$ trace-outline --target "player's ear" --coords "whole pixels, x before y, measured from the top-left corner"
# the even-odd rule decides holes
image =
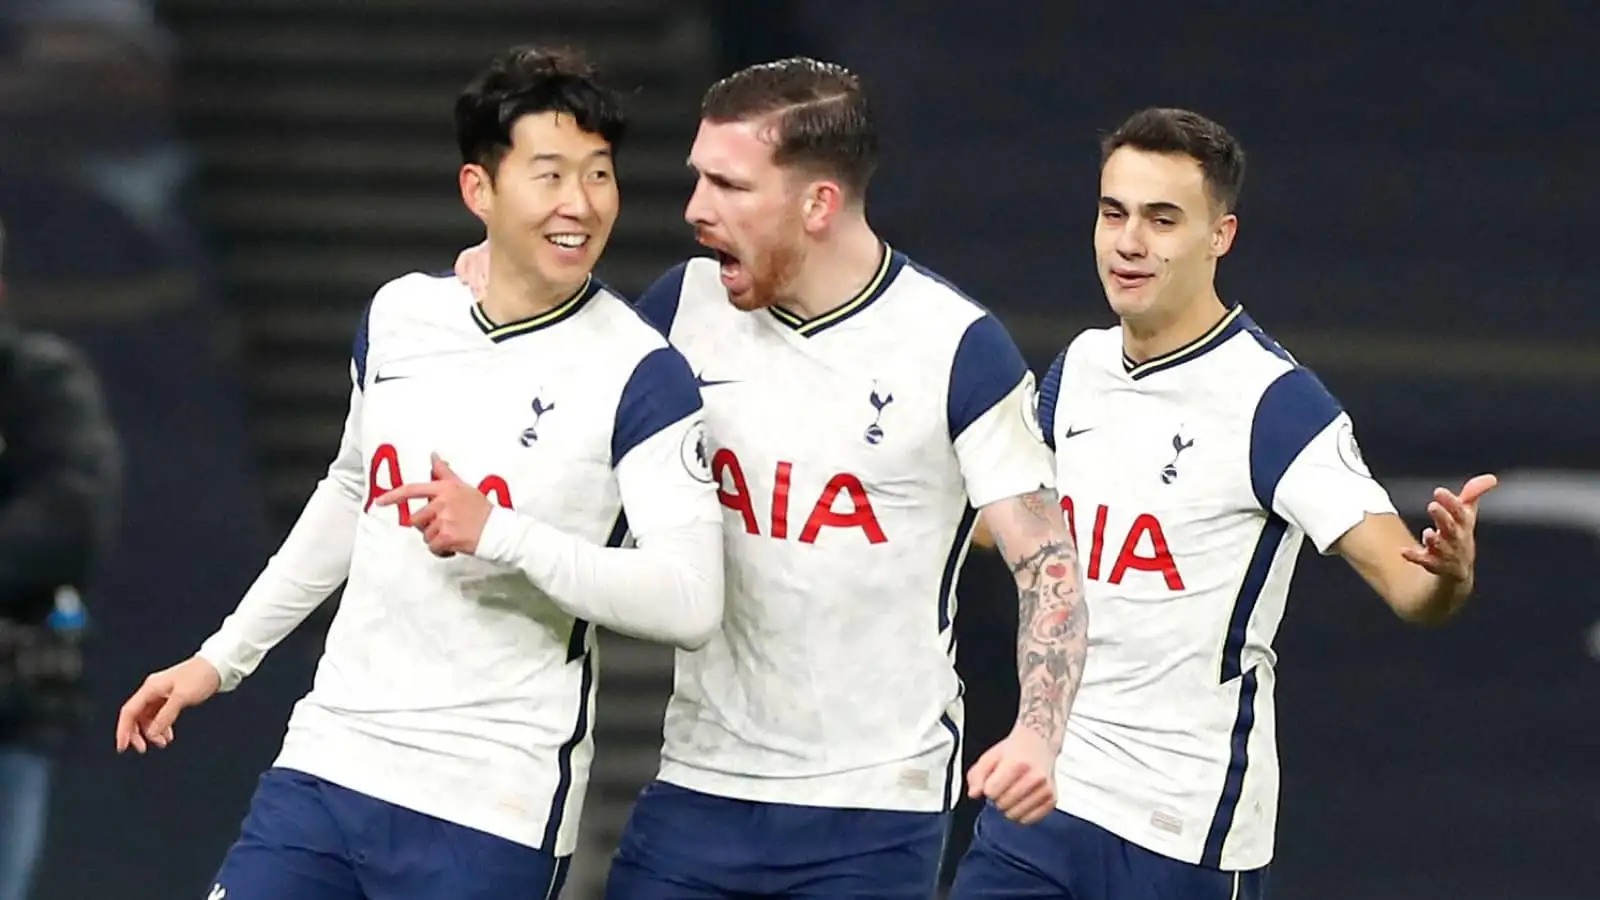
[[[469,163],[462,166],[459,175],[459,184],[463,203],[479,220],[485,220],[493,205],[493,182],[491,174],[481,165]]]
[[[832,222],[844,205],[845,201],[844,193],[838,183],[830,180],[821,180],[808,183],[804,191],[801,211],[802,221],[807,232],[816,233],[826,229]]]
[[[1220,216],[1212,232],[1211,241],[1211,254],[1215,259],[1226,255],[1231,250],[1237,231],[1238,223],[1237,216],[1231,213]]]

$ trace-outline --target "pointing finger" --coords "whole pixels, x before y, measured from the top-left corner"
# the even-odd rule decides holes
[[[439,486],[435,483],[412,483],[403,485],[384,494],[375,501],[378,506],[391,506],[411,499],[424,498],[432,499],[439,491]]]

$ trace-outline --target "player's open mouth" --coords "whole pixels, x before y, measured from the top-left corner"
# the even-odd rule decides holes
[[[744,271],[741,261],[734,255],[712,247],[719,261],[721,278],[725,285],[731,287],[740,277]]]
[[[545,239],[559,248],[570,250],[580,249],[586,245],[589,239],[589,235],[577,233],[559,233],[546,235]]]

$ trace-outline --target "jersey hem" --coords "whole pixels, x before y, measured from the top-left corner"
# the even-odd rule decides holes
[[[1173,840],[1147,825],[1141,824],[1133,817],[1088,800],[1080,793],[1070,793],[1062,789],[1055,809],[1089,822],[1145,850],[1178,861],[1197,866],[1201,865],[1202,850],[1188,846],[1188,841]],[[1269,839],[1264,856],[1260,860],[1224,852],[1222,863],[1216,870],[1227,872],[1247,872],[1270,865],[1273,857],[1273,848]]]
[[[374,799],[560,857],[574,853],[586,782],[574,777],[567,808],[574,811],[565,817],[553,849],[543,847],[548,819],[548,796],[530,813],[498,812],[482,804],[459,801],[460,794],[438,778],[441,766],[454,762],[438,755],[412,750],[399,752],[393,743],[347,735],[294,735],[293,726],[272,766],[301,772]]]
[[[892,783],[910,764],[903,762],[834,774],[799,776],[766,776],[738,775],[716,772],[664,758],[656,779],[679,787],[715,796],[746,801],[826,808],[929,813],[944,813],[951,807],[951,799],[939,796],[938,790],[914,791],[899,787],[885,786],[884,782]]]

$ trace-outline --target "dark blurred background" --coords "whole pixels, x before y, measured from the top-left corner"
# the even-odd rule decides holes
[[[681,215],[698,94],[716,77],[744,64],[798,52],[828,57],[863,74],[878,106],[886,158],[870,199],[873,222],[891,241],[997,311],[1039,368],[1079,329],[1111,322],[1091,266],[1098,135],[1142,105],[1190,106],[1229,125],[1251,154],[1238,244],[1222,267],[1221,288],[1320,374],[1356,417],[1367,456],[1409,514],[1419,513],[1431,485],[1494,469],[1507,483],[1485,503],[1478,601],[1447,630],[1403,628],[1340,562],[1305,556],[1279,646],[1284,800],[1273,894],[1292,900],[1490,900],[1600,897],[1600,595],[1600,270],[1593,156],[1600,124],[1599,10],[1580,3],[1348,2],[1325,14],[1285,5],[1009,3],[794,0],[7,0],[0,4],[0,217],[7,225],[8,314],[78,343],[100,371],[124,444],[128,477],[121,540],[89,594],[94,721],[58,765],[47,853],[35,900],[202,896],[244,810],[257,773],[275,756],[290,703],[308,686],[326,619],[310,621],[241,689],[184,718],[174,750],[138,760],[111,753],[114,710],[145,672],[187,656],[232,607],[290,523],[338,444],[355,316],[377,285],[405,271],[443,269],[480,234],[458,200],[449,112],[456,92],[491,53],[517,42],[563,40],[589,49],[632,94],[635,135],[622,160],[625,206],[601,275],[628,293],[692,249]],[[596,775],[571,900],[594,896],[627,803],[653,770],[668,657],[609,636]],[[992,555],[975,550],[963,578],[961,667],[969,685],[969,757],[1002,734],[1013,714],[1011,587]]]

